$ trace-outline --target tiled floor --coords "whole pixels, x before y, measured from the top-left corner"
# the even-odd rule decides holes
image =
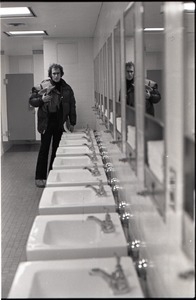
[[[6,299],[8,295],[18,264],[22,261],[26,261],[26,254],[25,252],[26,242],[35,217],[38,213],[38,207],[43,189],[36,187],[34,182],[35,167],[39,148],[39,144],[31,145],[15,145],[1,157],[1,269],[1,298]]]

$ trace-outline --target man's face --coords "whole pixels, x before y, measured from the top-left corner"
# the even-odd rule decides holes
[[[132,65],[131,67],[127,67],[126,70],[126,79],[128,80],[132,80],[134,76],[134,68]]]
[[[55,82],[59,82],[61,78],[61,72],[59,68],[54,69],[56,68],[52,68],[52,73],[51,71],[52,75],[52,80]]]

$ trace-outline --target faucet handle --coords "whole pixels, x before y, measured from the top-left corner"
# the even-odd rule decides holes
[[[115,253],[114,253],[116,257],[117,262],[116,267],[116,269],[112,274],[113,277],[116,282],[116,286],[115,293],[117,295],[126,293],[130,292],[130,288],[129,284],[122,267],[120,263],[120,256]]]
[[[109,213],[109,212],[108,208],[105,216],[105,220],[108,222],[112,221],[111,220],[111,217]]]
[[[120,256],[115,252],[114,251],[114,256],[115,256],[117,261],[117,265],[121,264],[120,263]]]
[[[81,144],[85,146],[86,146],[91,150],[92,150],[93,144],[90,145],[86,143]]]
[[[99,179],[99,185],[98,183],[99,188],[98,192],[99,190],[98,194],[102,196],[106,196],[107,194],[104,188],[103,181]]]
[[[101,174],[98,168],[97,163],[93,162],[93,172],[95,176],[100,176]]]
[[[98,167],[96,162],[94,162],[93,165],[94,169],[97,169],[98,171]]]
[[[109,233],[114,232],[115,230],[115,228],[113,222],[111,218],[111,214],[110,216],[109,211],[110,210],[106,209],[107,211],[105,216],[105,220],[103,221],[102,222],[102,227],[104,231],[104,232]]]

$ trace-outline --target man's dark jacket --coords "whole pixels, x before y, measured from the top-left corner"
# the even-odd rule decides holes
[[[151,88],[150,94],[150,98],[149,99],[145,99],[145,111],[146,113],[151,115],[154,116],[154,106],[153,104],[157,103],[161,100],[161,96],[158,90],[158,84],[151,80],[145,79],[146,88],[149,85]],[[127,91],[127,105],[129,105],[133,107],[135,106],[134,99],[134,80],[128,81],[127,79],[126,83]]]
[[[63,128],[64,123],[69,120],[71,125],[76,125],[76,103],[73,91],[71,87],[61,78],[60,81],[60,91],[55,87],[50,79],[43,80],[39,86],[33,87],[29,100],[30,105],[34,107],[38,107],[38,133],[42,133],[46,130],[48,123],[49,116],[51,112],[51,102],[45,102],[42,100],[43,90],[46,94],[51,95],[52,101],[52,111],[54,111],[54,105],[56,105],[56,110],[62,109],[63,113],[62,112],[62,117],[60,121],[61,122],[60,126]]]

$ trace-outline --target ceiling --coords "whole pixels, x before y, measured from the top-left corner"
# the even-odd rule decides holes
[[[0,5],[3,7],[24,6],[30,7],[36,17],[32,18],[18,18],[0,19],[1,31],[1,45],[0,49],[7,55],[32,55],[32,50],[43,50],[43,37],[9,37],[3,32],[13,30],[45,30],[48,34],[47,38],[63,38],[68,37],[72,38],[81,37],[93,37],[100,11],[104,2],[66,2],[62,1],[42,2],[36,1],[30,2],[26,1],[19,2],[1,1]],[[145,9],[144,20],[144,27],[164,27],[163,20],[163,14],[161,14],[161,7],[163,2],[144,2]],[[145,36],[145,47],[146,51],[163,51],[163,34],[159,34],[147,33]],[[185,22],[186,23],[189,31],[193,32],[194,22],[193,23],[194,14],[187,14]],[[10,23],[24,23],[23,25],[19,26],[10,25]]]
[[[5,31],[24,30],[45,30],[47,33],[49,38],[74,37],[93,37],[96,25],[102,4],[102,2],[35,2],[15,2],[3,1],[0,5],[3,7],[20,7],[27,6],[31,8],[36,17],[34,18],[18,18],[0,19],[1,24],[1,50],[7,55],[32,55],[32,50],[43,50],[43,37],[9,37],[4,33]],[[19,26],[10,25],[10,23],[25,23]]]

